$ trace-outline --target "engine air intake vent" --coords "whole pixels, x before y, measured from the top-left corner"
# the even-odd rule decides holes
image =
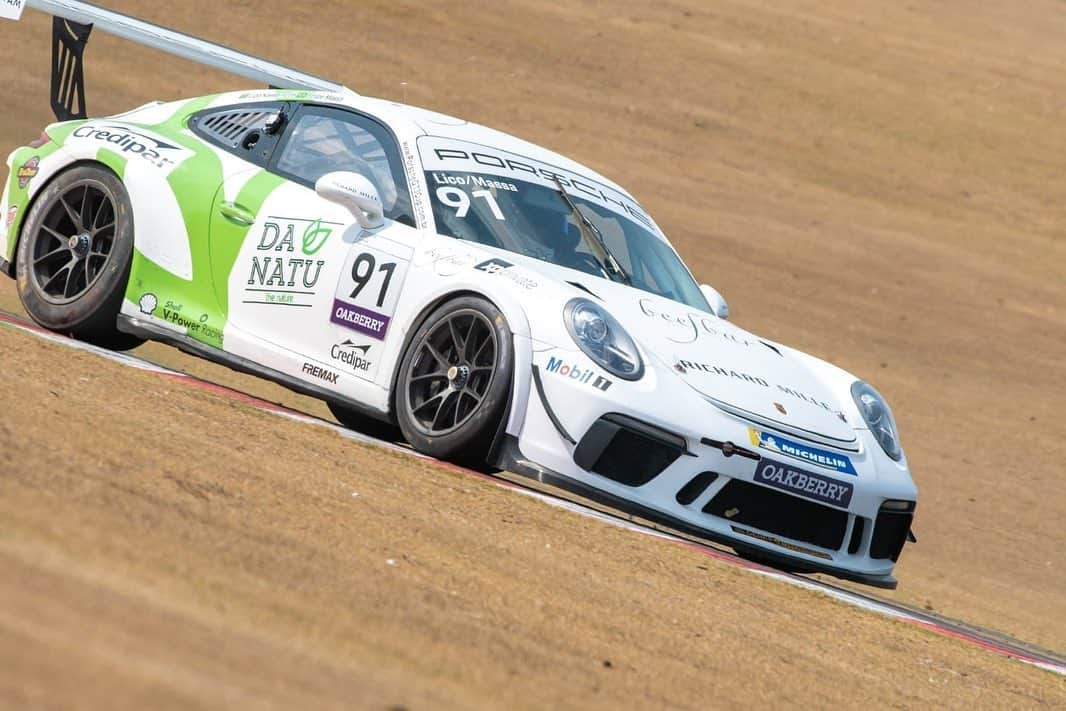
[[[275,110],[253,109],[234,110],[230,109],[197,117],[194,129],[205,137],[227,147],[233,148],[239,146],[249,133],[263,131],[266,127],[277,119],[279,113]]]

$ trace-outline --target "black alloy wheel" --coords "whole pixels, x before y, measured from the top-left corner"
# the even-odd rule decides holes
[[[397,386],[397,418],[406,438],[418,450],[434,456],[481,465],[509,404],[513,366],[512,335],[500,311],[491,303],[478,297],[462,297],[445,304],[430,316],[414,335],[403,361]]]
[[[23,227],[16,255],[16,271],[19,296],[28,314],[40,325],[104,347],[123,350],[138,346],[143,340],[118,332],[116,324],[131,266],[134,240],[132,208],[124,185],[111,171],[100,165],[78,165],[59,174],[36,196]]]
[[[31,274],[35,286],[50,303],[59,305],[72,303],[84,295],[97,280],[106,266],[114,245],[116,222],[115,206],[107,193],[91,179],[79,181],[57,196],[39,223],[37,239],[33,240]]]

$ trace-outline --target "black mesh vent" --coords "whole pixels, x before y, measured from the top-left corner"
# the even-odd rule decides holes
[[[628,486],[637,487],[648,483],[679,457],[685,450],[685,440],[679,436],[627,416],[612,413],[602,417],[591,426],[576,447],[573,455],[575,463],[583,469],[596,473]]]
[[[846,512],[737,479],[732,479],[703,507],[703,512],[771,533],[831,550],[838,550],[843,543],[848,516]]]
[[[864,532],[866,518],[856,516],[848,549],[849,554],[856,554],[860,549]]]
[[[913,519],[913,511],[886,510],[883,506],[878,514],[874,527],[870,553],[870,557],[874,559],[890,559],[894,562],[898,561],[899,556],[906,541]]]
[[[206,137],[226,146],[233,147],[240,145],[246,135],[253,131],[261,131],[273,120],[277,117],[278,112],[274,110],[255,109],[245,110],[234,110],[230,109],[199,117],[196,127],[198,131]]]
[[[676,493],[676,498],[677,502],[686,506],[692,503],[702,495],[709,485],[715,481],[718,477],[717,473],[708,471],[698,474]]]

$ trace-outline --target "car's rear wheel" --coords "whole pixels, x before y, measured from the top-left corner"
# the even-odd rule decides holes
[[[17,285],[20,299],[28,314],[40,325],[104,347],[121,350],[135,347],[144,341],[117,331],[116,324],[130,270],[134,240],[132,208],[126,191],[119,178],[103,167],[83,165],[75,167],[57,176],[38,197],[26,220],[16,257]]]
[[[484,465],[499,425],[506,414],[511,394],[514,354],[513,337],[506,320],[500,310],[483,298],[470,296],[457,298],[442,305],[417,330],[402,361],[395,394],[397,419],[407,441],[418,451],[440,458],[475,466]]]

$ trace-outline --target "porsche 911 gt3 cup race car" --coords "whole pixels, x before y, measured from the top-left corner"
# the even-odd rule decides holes
[[[713,288],[698,284],[647,211],[624,189],[583,165],[509,135],[432,111],[361,96],[337,85],[82,3],[29,1],[29,6],[57,14],[52,101],[61,120],[9,156],[0,229],[0,271],[15,278],[26,312],[44,327],[120,350],[154,339],[323,399],[341,422],[359,428],[373,421],[393,423],[416,450],[436,457],[529,474],[633,513],[795,570],[826,572],[876,585],[894,587],[893,567],[910,532],[917,494],[889,407],[872,386],[825,362],[731,324],[725,302]],[[90,25],[283,87],[146,105],[115,117],[85,118],[80,61]]]

